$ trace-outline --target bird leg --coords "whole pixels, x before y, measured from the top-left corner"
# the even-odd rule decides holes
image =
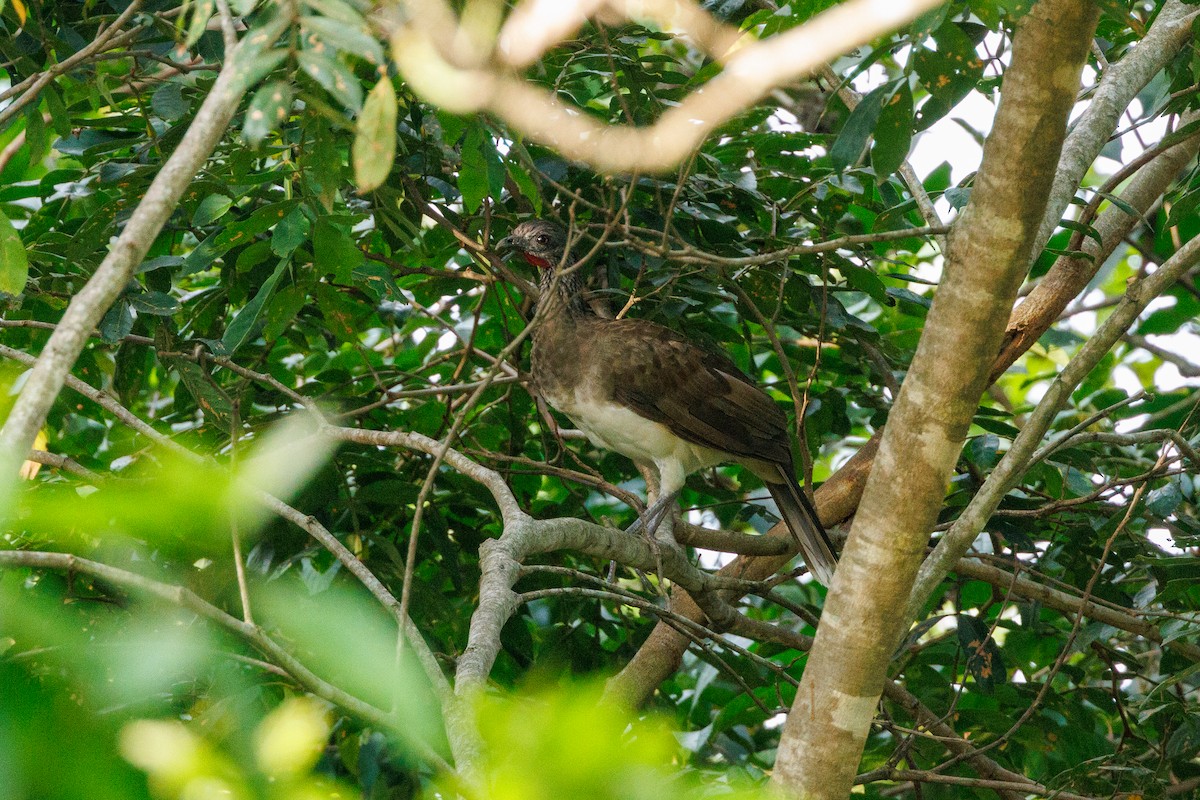
[[[645,535],[653,538],[659,527],[665,520],[677,501],[680,492],[676,491],[662,494],[640,515],[638,519],[626,529],[626,533]]]

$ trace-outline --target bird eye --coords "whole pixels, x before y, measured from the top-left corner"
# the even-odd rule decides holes
[[[545,234],[540,234],[535,239],[536,243],[541,246],[547,246],[550,242],[550,237]]]

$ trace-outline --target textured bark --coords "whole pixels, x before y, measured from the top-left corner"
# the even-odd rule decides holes
[[[1177,0],[1168,0],[1144,39],[1134,50],[1107,70],[1092,102],[1100,101],[1094,111],[1090,106],[1075,124],[1065,144],[1050,201],[1044,214],[1037,244],[1043,244],[1054,229],[1087,170],[1115,128],[1120,115],[1111,111],[1117,105],[1123,110],[1140,89],[1173,58],[1191,35],[1191,22],[1199,12]],[[1046,288],[1038,290],[1015,310],[1008,326],[1007,343],[991,374],[998,376],[1047,330],[1067,305],[1088,283],[1066,273],[1076,266],[1065,264],[1055,277],[1045,277]],[[610,681],[609,692],[634,706],[645,703],[659,684],[678,668],[689,640],[664,623],[659,624],[626,667]],[[815,504],[821,521],[828,527],[843,521],[855,513],[882,434],[878,433],[815,492]],[[781,556],[738,557],[721,571],[727,574],[764,578],[788,564],[793,554]],[[702,618],[695,604],[682,592],[676,592],[672,608],[694,619]],[[1144,169],[1159,172],[1157,181],[1170,171],[1169,163],[1186,145],[1181,145]],[[1101,229],[1106,217],[1119,224],[1125,215],[1118,210],[1103,214],[1096,226]],[[1139,209],[1132,187],[1121,196]],[[788,535],[779,525],[767,534],[782,539]],[[1150,181],[1140,176],[1133,181],[1148,186]]]
[[[995,125],[988,139],[972,197],[950,241],[946,268],[914,360],[892,411],[825,609],[804,676],[784,729],[774,775],[775,782],[805,798],[844,798],[849,795],[867,734],[886,679],[886,668],[907,622],[902,613],[961,447],[1002,339],[1004,328],[1037,240],[1097,14],[1095,5],[1074,0],[1042,0],[1022,21],[1014,38],[1012,64],[1005,76]]]
[[[1200,137],[1193,137],[1165,151],[1137,173],[1120,197],[1135,209],[1139,216],[1132,216],[1116,205],[1111,205],[1095,220],[1094,227],[1101,241],[1086,236],[1080,247],[1090,258],[1061,256],[1038,284],[1013,312],[1008,325],[1002,349],[992,368],[991,380],[995,380],[1027,350],[1052,326],[1073,298],[1082,292],[1115,249],[1163,194],[1180,171],[1195,157],[1200,145]],[[1183,124],[1194,122],[1200,115],[1193,113],[1183,116]]]
[[[1058,170],[1039,232],[1038,244],[1044,244],[1054,231],[1087,173],[1132,101],[1154,76],[1173,60],[1177,52],[1192,35],[1192,23],[1200,12],[1183,0],[1167,0],[1144,37],[1129,54],[1106,70],[1090,100],[1086,111],[1074,124],[1064,144]]]
[[[247,67],[238,54],[246,51],[242,44],[230,57],[183,139],[162,168],[96,272],[72,300],[37,361],[0,433],[0,486],[25,457],[87,339],[114,301],[119,297],[185,191],[226,130],[247,87]],[[257,32],[250,37],[269,35]]]

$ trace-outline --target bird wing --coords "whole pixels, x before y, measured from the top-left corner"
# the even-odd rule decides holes
[[[621,348],[609,358],[612,398],[644,417],[659,422],[683,440],[730,454],[733,459],[747,458],[792,466],[786,419],[775,403],[725,356],[698,346],[668,328],[643,320],[627,319],[607,323],[596,330],[608,341],[594,343],[600,348]]]

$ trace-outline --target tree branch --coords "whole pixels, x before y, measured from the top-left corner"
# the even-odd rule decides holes
[[[177,148],[166,161],[100,266],[71,302],[31,372],[0,432],[0,476],[11,474],[23,460],[88,336],[127,284],[186,189],[225,132],[248,85],[252,63],[255,51],[246,47],[269,45],[282,29],[278,19],[267,30],[252,32],[228,55],[228,60]]]
[[[928,316],[918,349],[893,408],[846,547],[838,567],[796,701],[784,727],[773,779],[786,788],[811,798],[844,798],[850,791],[890,658],[907,622],[893,612],[907,600],[973,414],[986,387],[990,360],[999,348],[1004,325],[1032,256],[1094,26],[1098,9],[1069,0],[1042,0],[1021,21],[1014,37],[1012,63],[1004,77],[1004,90],[972,195],[949,242],[946,270]]]

